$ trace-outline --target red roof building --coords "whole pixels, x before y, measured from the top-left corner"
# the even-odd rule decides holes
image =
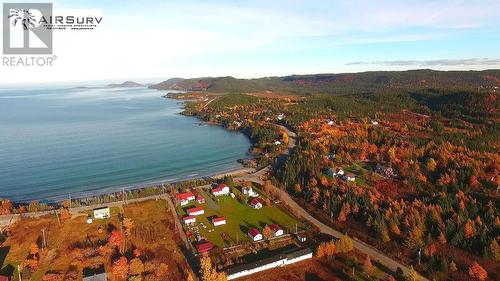
[[[259,199],[255,198],[253,198],[252,200],[251,198],[250,204],[254,209],[258,209],[262,208],[263,204],[262,203]]]
[[[212,222],[214,225],[215,226],[226,224],[226,220],[225,217],[216,217],[218,218],[214,218],[213,217]]]
[[[228,186],[223,183],[222,183],[218,185],[218,187],[212,189],[212,194],[213,194],[217,196],[221,195],[225,195],[229,194],[230,190]]]
[[[183,217],[184,224],[185,223],[187,224],[196,222],[196,217],[191,215],[189,216],[187,216]]]
[[[279,236],[284,234],[283,229],[277,224],[273,224],[268,227],[273,231],[275,236]]]
[[[257,229],[252,227],[248,230],[248,234],[252,239],[253,241],[257,241],[262,240],[262,235],[258,229],[257,231]]]
[[[208,241],[204,240],[202,241],[200,241],[196,246],[198,253],[201,254],[209,252],[213,247],[212,243]]]
[[[9,278],[6,276],[0,276],[0,281],[9,281]]]
[[[198,196],[196,199],[196,201],[200,204],[201,204],[205,203],[205,198],[201,196]]]
[[[199,215],[204,214],[204,208],[202,207],[194,207],[196,208],[191,208],[187,210],[187,213],[191,216],[195,216]]]
[[[176,199],[180,201],[183,200],[193,200],[195,199],[195,195],[191,192],[183,192],[185,193],[180,193],[176,194]]]

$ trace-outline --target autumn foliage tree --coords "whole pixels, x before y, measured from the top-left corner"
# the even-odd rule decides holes
[[[374,268],[371,262],[371,260],[369,256],[367,255],[365,260],[363,264],[363,271],[369,276],[371,276],[373,274]]]
[[[267,240],[273,237],[273,232],[268,225],[266,225],[263,230],[262,233],[265,239],[267,239]]]
[[[123,256],[113,262],[112,268],[112,272],[115,277],[121,280],[126,278],[129,272],[129,267],[128,262],[126,257]]]
[[[143,273],[145,268],[143,262],[138,258],[133,258],[130,262],[129,267],[129,271],[130,275],[139,275]]]
[[[353,242],[351,238],[345,234],[338,240],[337,240],[335,244],[337,252],[341,253],[345,253],[349,252],[353,250]]]
[[[321,258],[325,257],[329,259],[334,256],[334,255],[336,251],[336,247],[334,242],[333,240],[329,242],[324,242],[319,245],[317,249],[317,254],[316,252],[317,257]]]
[[[476,262],[474,262],[469,268],[468,272],[470,277],[479,280],[485,280],[487,277],[488,276],[487,271]]]
[[[223,272],[217,272],[215,268],[212,267],[212,264],[210,258],[204,255],[201,259],[200,264],[201,262],[201,267],[200,271],[202,277],[202,281],[227,281],[227,275]]]
[[[121,244],[122,246],[123,240],[123,236],[122,232],[121,232],[117,230],[113,230],[110,235],[108,242],[111,246],[120,247]]]

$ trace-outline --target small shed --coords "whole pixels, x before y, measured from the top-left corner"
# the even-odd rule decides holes
[[[110,208],[106,206],[106,207],[97,208],[93,209],[94,218],[97,219],[105,219],[110,218]]]

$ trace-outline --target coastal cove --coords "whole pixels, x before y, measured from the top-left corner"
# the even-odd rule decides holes
[[[162,98],[163,92],[142,87],[128,88],[52,88],[0,89],[0,197],[20,202],[34,200],[55,201],[67,198],[71,194],[72,198],[115,192],[122,188],[133,189],[161,182],[166,183],[198,178],[241,168],[238,159],[247,158],[251,143],[245,135],[239,132],[229,131],[220,126],[200,124],[198,118],[181,115],[183,103],[176,100]]]

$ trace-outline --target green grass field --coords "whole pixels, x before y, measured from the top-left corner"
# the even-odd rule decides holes
[[[303,225],[285,211],[275,205],[255,210],[251,208],[248,204],[243,204],[228,196],[215,197],[216,202],[209,202],[213,197],[204,192],[200,192],[206,199],[207,203],[203,204],[192,203],[187,206],[177,206],[177,211],[180,217],[186,216],[186,210],[196,206],[203,206],[205,210],[205,214],[196,217],[197,221],[194,225],[198,227],[200,234],[215,245],[222,247],[226,247],[234,244],[238,241],[251,241],[247,236],[247,231],[250,227],[254,227],[261,231],[268,224],[276,223],[284,229],[285,233],[294,232],[297,223],[299,231],[302,229]],[[225,216],[227,224],[219,226],[214,226],[209,219],[214,216]],[[229,241],[225,242],[222,236],[223,232],[227,234]],[[206,228],[200,227],[200,223],[204,224]],[[214,208],[215,203],[219,208]],[[196,238],[192,237],[193,241]]]

